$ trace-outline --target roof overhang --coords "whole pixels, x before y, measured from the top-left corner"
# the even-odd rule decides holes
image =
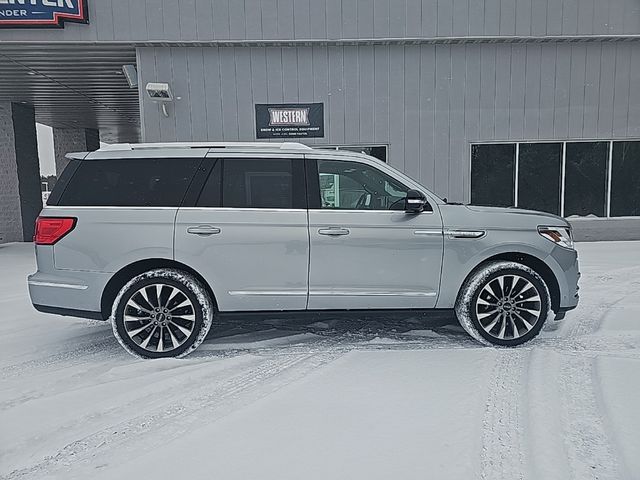
[[[76,43],[72,44],[36,44],[32,43],[0,45],[0,101],[22,102],[33,105],[35,109],[36,121],[55,128],[90,128],[100,130],[102,140],[108,142],[135,142],[140,140],[140,118],[138,90],[130,88],[121,68],[126,64],[136,64],[135,46]]]

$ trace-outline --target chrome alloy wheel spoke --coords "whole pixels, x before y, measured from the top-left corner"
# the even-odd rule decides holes
[[[159,283],[142,287],[131,295],[124,308],[124,328],[129,338],[140,347],[148,351],[159,353],[171,351],[182,345],[193,333],[196,323],[195,308],[188,296],[179,289],[170,285]],[[140,303],[151,305],[151,311]]]
[[[542,306],[540,293],[534,284],[522,276],[511,274],[499,276],[488,282],[482,289],[477,297],[475,309],[476,318],[486,333],[495,338],[502,340],[511,340],[519,338],[531,331],[540,319],[542,312]]]

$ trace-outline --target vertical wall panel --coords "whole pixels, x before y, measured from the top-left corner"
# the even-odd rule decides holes
[[[557,52],[554,44],[546,44],[541,47],[540,70],[540,94],[539,127],[538,131],[539,138],[546,139],[553,138],[554,134],[554,115],[556,72],[556,58]]]
[[[578,12],[577,33],[580,34],[590,33],[593,31],[594,15],[594,0],[583,0],[578,3]]]
[[[479,78],[481,74],[481,50],[480,45],[467,45],[465,49],[466,51],[466,73],[465,96],[464,100],[465,118],[464,132],[465,140],[461,156],[461,166],[463,174],[463,192],[462,201],[470,201],[470,141],[480,138],[480,97],[481,95]]]
[[[310,0],[297,0],[293,3],[294,25],[294,37],[297,39],[307,39],[311,38],[310,11]]]
[[[526,50],[525,104],[524,107],[524,127],[523,138],[538,138],[539,132],[540,106],[541,80],[541,49],[540,45],[529,45]]]
[[[404,120],[405,82],[405,74],[404,47],[397,46],[390,46],[389,67],[390,90],[389,97],[389,122],[390,154],[388,160],[390,164],[400,169],[404,169],[405,165],[404,151],[405,147],[404,142],[404,134],[405,124]]]
[[[359,143],[360,121],[361,114],[360,110],[359,89],[359,73],[358,48],[346,48],[343,50],[344,58],[343,72],[344,80],[344,103],[345,116],[344,135],[355,143]]]
[[[484,0],[484,35],[500,35],[500,6],[501,0]]]
[[[179,23],[179,34],[181,40],[197,40],[197,24],[196,17],[192,15],[180,15],[178,25]],[[181,11],[195,11],[196,7],[196,0],[181,0],[179,6]]]
[[[523,138],[524,134],[524,117],[525,97],[526,61],[526,46],[517,44],[512,46],[511,55],[511,85],[509,103],[510,121],[509,138]]]
[[[278,15],[277,0],[261,0],[262,7],[261,10],[261,23],[263,35],[263,38],[267,40],[278,39]]]
[[[154,106],[157,107],[150,112],[155,112],[158,116],[159,122],[160,138],[166,142],[176,141],[177,137],[176,130],[176,108],[175,103],[168,105],[169,117],[165,118],[162,114],[159,106]],[[173,79],[173,70],[171,50],[167,49],[155,49],[156,77],[156,82],[160,79]]]
[[[174,78],[171,85],[173,90],[174,100],[171,105],[175,109],[171,117],[176,123],[176,135],[175,140],[180,141],[187,141],[193,138],[192,123],[192,102],[189,89],[189,79],[186,74],[174,74]],[[171,67],[174,72],[188,72],[187,55],[176,54],[176,48],[169,49],[171,60]],[[179,126],[176,122],[180,122]]]
[[[196,20],[197,38],[202,41],[214,39],[213,26],[214,25],[213,18],[213,2],[210,0],[196,0]]]
[[[502,139],[509,134],[510,128],[510,105],[511,91],[512,63],[512,48],[510,44],[501,44],[495,46],[496,57],[495,60],[495,83],[494,114],[493,122],[496,137]]]
[[[542,1],[540,0],[516,0],[516,35],[531,35],[531,29],[532,23],[531,19],[532,9],[532,1]]]
[[[435,74],[435,53],[436,47],[432,45],[421,46],[420,71],[420,150],[421,154],[420,171],[420,178],[428,188],[434,189],[435,185]]]
[[[576,44],[571,46],[570,57],[569,62],[571,66],[570,77],[569,108],[568,135],[571,138],[579,138],[583,135],[584,113],[584,101],[585,85],[586,63],[586,46],[582,44]]]
[[[373,8],[374,14],[374,36],[380,38],[388,38],[390,35],[390,6],[388,0],[374,0]]]
[[[461,48],[450,48],[451,58],[451,79],[449,99],[450,130],[449,134],[450,148],[449,158],[454,159],[461,159],[465,157],[466,143],[462,137],[465,127],[465,118],[466,56],[465,47]],[[448,178],[449,182],[447,192],[447,197],[460,199],[464,197],[463,187],[462,189],[464,172],[463,167],[463,162],[455,160],[448,163],[449,167]]]
[[[327,29],[326,34],[328,39],[337,39],[342,38],[342,26],[341,17],[342,15],[341,0],[327,0],[324,2],[317,2],[320,3],[326,3],[326,16],[327,20],[326,25]]]
[[[235,63],[235,55],[234,48],[224,48],[220,50],[220,67],[221,89],[223,135],[226,141],[239,141],[237,82]]]
[[[293,12],[294,6],[294,0],[278,0],[278,38],[282,38],[286,39],[290,38],[294,38],[294,16]]]
[[[213,7],[214,38],[219,40],[230,39],[229,4],[228,0],[211,0]],[[267,11],[263,9],[263,13]]]
[[[375,134],[374,121],[376,113],[375,108],[375,76],[374,53],[374,47],[370,46],[362,46],[358,47],[359,71],[358,91],[360,108],[359,121],[360,126],[359,135],[360,141],[364,143],[374,143],[375,139]],[[419,83],[419,73],[416,80]]]
[[[547,13],[546,30],[547,35],[559,35],[562,33],[563,23],[563,6],[564,0],[547,0],[547,6],[546,11]]]
[[[453,21],[452,17],[453,9],[452,0],[438,0],[437,9],[437,36],[451,36],[453,33]]]
[[[393,38],[402,38],[406,36],[406,4],[407,0],[396,0],[393,5],[390,5],[389,10],[389,35]]]
[[[297,74],[293,75],[289,72],[297,72],[298,70],[297,59],[298,61],[297,53],[297,49],[292,47],[282,47],[282,66],[283,72],[282,76],[283,82],[283,97],[288,102],[290,101],[295,103],[299,101],[298,81]]]
[[[467,36],[469,33],[469,0],[453,0],[453,23],[452,27],[454,36]],[[434,33],[430,33],[427,31],[423,31],[424,36],[434,35]],[[425,23],[424,18],[425,12],[423,9],[423,27]]]
[[[336,144],[345,143],[345,109],[344,86],[343,61],[343,47],[328,47],[329,85],[329,91],[328,108],[330,112],[330,121],[325,127],[328,132],[328,137],[329,143]]]
[[[207,136],[207,140],[214,141],[221,141],[225,139],[223,130],[222,111],[222,100],[220,70],[220,57],[218,48],[208,48],[203,50],[205,83],[205,92],[202,94],[206,109]],[[159,137],[156,141],[160,141]]]
[[[480,48],[481,59],[480,92],[480,136],[477,140],[481,138],[493,139],[495,131],[496,91],[496,87],[498,76],[496,68],[496,46],[492,44],[482,44]],[[498,92],[502,96],[508,94],[508,89]]]
[[[435,130],[434,134],[435,152],[435,193],[446,196],[449,182],[448,175],[449,166],[446,160],[450,158],[450,119],[449,104],[451,77],[451,54],[450,47],[436,48],[436,55],[435,59],[436,71],[435,112]]]
[[[421,21],[422,27],[422,35],[426,37],[435,37],[437,34],[437,4],[438,0],[422,0],[422,9],[421,7],[422,15]],[[454,0],[454,9],[459,8],[461,3],[464,2],[468,5],[467,0]],[[461,8],[469,9],[466,5]]]
[[[252,96],[252,84],[251,53],[249,48],[237,47],[233,49],[235,58],[235,72],[236,98],[237,109],[238,139],[242,141],[251,141],[255,139],[254,103]]]
[[[356,0],[346,1],[342,3],[342,16],[341,14],[342,32],[343,38],[352,39],[358,37],[358,6]]]
[[[316,39],[327,38],[326,13],[326,3],[310,0],[310,11],[311,33],[311,38]]]
[[[584,90],[584,101],[583,103],[584,113],[583,134],[585,138],[597,138],[600,78],[601,46],[598,44],[589,46],[586,50],[585,81]]]
[[[406,36],[410,38],[417,38],[422,36],[422,0],[406,0]]]
[[[283,90],[283,76],[282,53],[282,49],[277,47],[266,47],[267,85],[268,99],[269,103],[281,103],[284,101]]]
[[[547,1],[545,0],[532,0],[531,25],[531,34],[539,36],[547,34]]]
[[[404,158],[405,160],[404,171],[417,179],[420,173],[419,165],[421,160],[419,136],[420,134],[420,127],[419,123],[420,119],[419,108],[420,84],[420,46],[409,46],[405,48],[404,57],[404,97],[403,102],[404,108]]]
[[[630,66],[630,86],[629,101],[628,124],[629,129],[628,134],[631,137],[640,138],[640,48],[636,45],[632,50]]]
[[[245,37],[248,39],[263,39],[262,26],[262,18],[260,6],[262,1],[258,0],[243,0],[244,4],[244,21]]]
[[[579,0],[562,0],[561,4],[562,20],[562,34],[567,35],[573,35],[577,34],[578,28],[578,10]]]
[[[180,17],[181,19],[179,4],[174,0],[163,0],[162,3],[163,31],[164,29],[163,40],[180,40]]]
[[[503,35],[515,35],[516,21],[516,2],[513,0],[501,0],[500,9],[500,33]]]
[[[631,45],[627,43],[621,43],[616,45],[616,64],[614,86],[613,119],[613,137],[622,138],[627,136],[630,89],[630,77]]]
[[[205,90],[205,76],[203,54],[202,49],[188,49],[187,54],[187,70],[189,73],[188,82],[191,125],[191,137],[186,140],[199,141],[205,141],[207,138],[207,128],[206,121],[207,117],[206,106],[202,99],[202,94]]]
[[[613,122],[614,81],[616,64],[616,45],[603,43],[601,47],[600,83],[598,109],[598,136],[602,138],[607,138],[612,136]]]
[[[553,136],[557,138],[566,138],[568,134],[569,112],[569,103],[570,75],[571,66],[570,59],[571,46],[568,44],[560,44],[556,46],[556,73],[555,86],[554,109],[554,129]]]
[[[373,38],[375,34],[374,33],[374,0],[357,0],[357,36],[361,38]]]
[[[389,114],[390,92],[390,73],[389,69],[390,63],[390,46],[381,46],[374,49],[374,93],[375,97],[374,106],[375,110],[374,123],[374,130],[376,141],[388,143],[390,137],[389,130],[390,112]]]
[[[297,69],[298,97],[300,102],[307,103],[315,102],[314,93],[314,80],[313,57],[311,47],[302,47],[295,50],[297,54]]]

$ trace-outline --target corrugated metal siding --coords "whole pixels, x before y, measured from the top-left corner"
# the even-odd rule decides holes
[[[90,25],[67,24],[64,30],[0,30],[0,40],[27,41],[174,41],[327,39],[445,37],[451,36],[546,35],[635,34],[640,33],[640,3],[636,0],[483,0],[193,0],[89,0]]]
[[[469,200],[469,143],[481,141],[613,138],[640,138],[640,41],[619,43],[515,44],[334,46],[248,48],[242,47],[140,48],[138,58],[142,84],[152,80],[170,82],[177,98],[169,118],[163,118],[158,107],[143,95],[144,141],[255,140],[254,103],[324,102],[326,137],[312,143],[335,144],[390,144],[390,163],[414,176],[440,194],[456,200]]]

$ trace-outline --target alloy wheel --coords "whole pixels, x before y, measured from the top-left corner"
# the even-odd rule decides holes
[[[124,325],[126,333],[132,341],[145,350],[152,352],[168,352],[181,346],[192,334],[195,328],[196,320],[194,305],[185,293],[171,285],[158,283],[143,287],[133,293],[125,305],[124,314]]]
[[[524,277],[514,274],[506,274],[492,279],[482,288],[476,302],[476,314],[478,321],[485,332],[496,339],[505,340],[517,339],[531,331],[540,319],[542,306],[540,293],[534,284]]]

